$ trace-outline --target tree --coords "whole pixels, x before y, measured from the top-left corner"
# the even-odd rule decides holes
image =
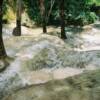
[[[5,57],[7,56],[4,46],[3,42],[2,33],[2,21],[3,11],[2,10],[3,0],[0,0],[0,58]]]
[[[47,3],[51,2],[50,3],[49,6],[51,7],[48,9],[48,13],[46,15],[46,23],[50,22],[49,21],[50,16],[52,12],[54,5],[56,0],[51,0],[48,2]]]
[[[22,7],[22,0],[17,0],[16,5],[16,27],[13,31],[13,35],[17,36],[21,36],[21,19]]]
[[[45,4],[44,0],[39,0],[40,6],[40,10],[42,21],[43,33],[47,33],[46,22],[46,17]]]
[[[65,22],[64,18],[65,20],[64,9],[64,0],[61,0],[60,5],[60,13],[61,25],[61,38],[63,39],[67,39],[65,32]]]

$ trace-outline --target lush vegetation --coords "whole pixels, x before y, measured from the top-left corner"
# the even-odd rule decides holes
[[[100,5],[100,1],[98,0],[65,0],[65,16],[66,24],[82,25],[90,24],[91,23],[95,22],[98,18],[98,17],[95,12],[94,12],[90,10],[91,6],[95,3],[96,5]],[[47,19],[47,23],[50,24],[54,24],[59,25],[59,19],[60,21],[59,12],[59,2],[56,0],[45,0],[46,13]],[[41,18],[39,4],[39,0],[23,0],[24,7],[26,12],[31,20],[35,21],[36,23],[36,24],[40,25],[41,23]],[[5,9],[7,13],[4,14],[6,14],[4,18],[7,18],[7,20],[13,19],[14,17],[14,13],[13,15],[11,10],[12,8],[15,13],[15,4],[16,0],[15,1],[11,0],[8,0],[11,2],[7,3],[4,3],[5,6],[9,8],[10,9]],[[51,9],[50,16],[48,13]],[[52,6],[52,11],[51,8],[51,4]],[[7,2],[7,0],[4,1]]]

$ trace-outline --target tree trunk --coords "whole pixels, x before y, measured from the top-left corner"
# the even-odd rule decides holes
[[[60,13],[61,25],[61,38],[63,39],[67,39],[65,32],[65,22],[64,18],[65,20],[64,9],[64,0],[61,0],[60,5]]]
[[[17,0],[16,9],[16,14],[17,12],[16,17],[16,30],[15,28],[16,32],[15,34],[14,32],[15,36],[21,36],[21,18],[22,6],[22,0]]]
[[[46,22],[46,16],[45,7],[44,0],[39,0],[40,2],[40,10],[42,21],[43,33],[47,33]]]
[[[2,9],[3,0],[0,0],[0,58],[8,56],[6,54],[6,53],[3,42],[2,33],[2,18],[3,14]]]

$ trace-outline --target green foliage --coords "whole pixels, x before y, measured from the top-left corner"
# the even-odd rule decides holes
[[[3,18],[5,21],[6,19],[8,23],[9,22],[13,20],[15,20],[16,16],[14,12],[13,13],[12,8],[8,7],[8,9],[7,9],[6,14],[4,14]]]
[[[65,3],[65,19],[67,24],[82,25],[90,24],[95,22],[98,18],[96,14],[94,13],[96,12],[91,12],[90,9],[90,5],[94,4],[92,3],[97,3],[99,2],[100,4],[100,1],[96,0],[66,0]],[[57,24],[61,23],[58,21],[60,21],[59,10],[59,5],[56,0],[55,6],[54,4],[53,10],[51,14],[51,18],[50,20],[51,24],[52,22]]]
[[[95,13],[90,11],[90,6],[95,3],[96,5],[100,5],[100,0],[65,0],[65,20],[67,24],[82,25],[84,25],[89,24],[94,22],[98,19],[96,14]],[[23,0],[25,8],[25,10],[31,20],[33,20],[36,24],[41,25],[42,22],[40,12],[39,0]],[[53,8],[51,12],[48,24],[53,24],[60,25],[59,7],[60,1],[55,0],[55,2],[53,6]],[[14,12],[15,12],[16,8],[15,10],[16,6],[16,0],[12,1],[14,0],[10,0],[11,1],[9,2],[8,2],[9,0],[6,0],[4,2],[4,8],[3,6],[6,15],[8,16],[8,14],[6,13],[9,6],[11,7]],[[46,13],[47,15],[50,9],[51,4],[51,0],[45,0]],[[8,19],[10,18],[8,17],[7,17]]]
[[[70,0],[69,2],[68,0],[65,7],[67,7],[66,10],[66,18],[68,22],[68,24],[83,25],[89,24],[95,22],[95,21],[97,18],[96,14],[90,11],[90,3],[89,5],[90,1],[88,0]]]
[[[37,23],[35,24],[40,24],[41,20],[41,18],[39,8],[39,4],[38,0],[24,0],[26,11],[28,14],[30,19],[35,21]]]
[[[75,20],[80,22],[80,24],[84,25],[94,23],[98,18],[94,12],[82,12],[79,14],[80,15],[76,17]]]
[[[95,3],[96,5],[100,5],[100,0],[88,0],[89,4],[91,4]]]
[[[4,0],[3,5],[3,19],[8,22],[9,22],[13,20],[15,20],[16,16],[15,11],[16,13],[16,0]]]

